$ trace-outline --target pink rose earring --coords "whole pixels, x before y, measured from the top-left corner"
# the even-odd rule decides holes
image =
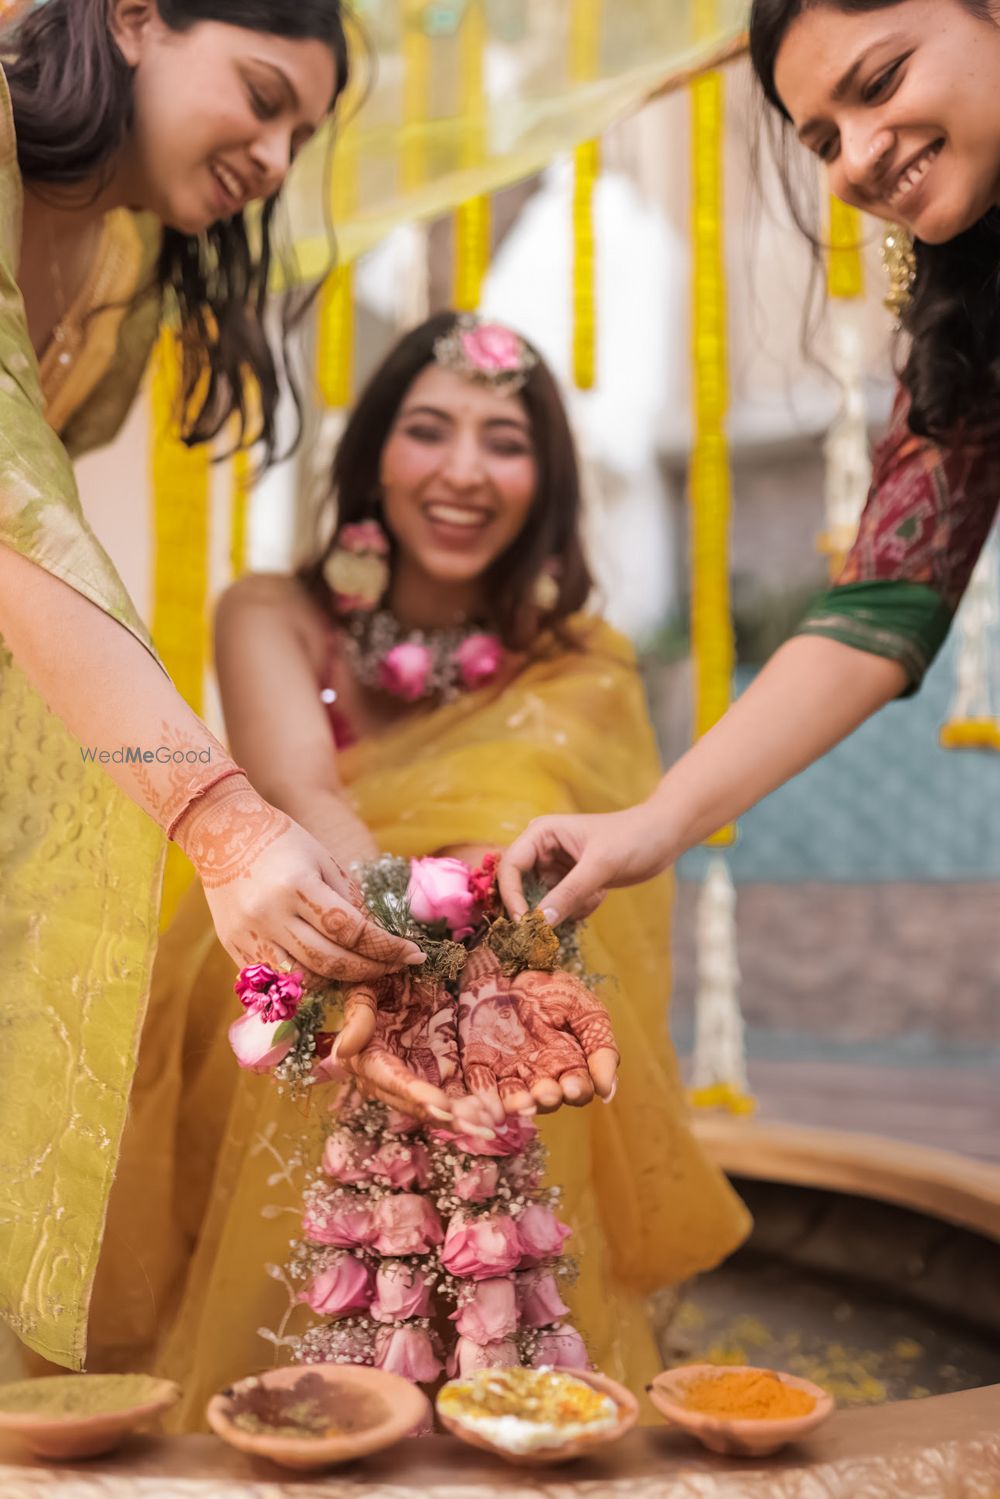
[[[384,595],[390,580],[389,556],[390,546],[385,531],[376,519],[343,525],[337,532],[336,545],[329,555],[323,567],[324,578],[333,596],[336,612],[341,615],[370,612],[376,608]]]

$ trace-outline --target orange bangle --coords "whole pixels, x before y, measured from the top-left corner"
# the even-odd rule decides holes
[[[173,840],[176,831],[182,821],[196,804],[226,779],[237,776],[247,776],[243,768],[233,765],[220,773],[197,789],[182,809],[175,815],[167,829],[166,834],[168,840]]]

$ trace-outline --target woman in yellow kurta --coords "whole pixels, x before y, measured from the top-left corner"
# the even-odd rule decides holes
[[[220,605],[218,667],[229,732],[257,787],[326,842],[365,861],[381,851],[411,857],[450,852],[474,862],[547,804],[593,813],[619,808],[654,785],[659,767],[632,651],[611,629],[579,612],[591,587],[578,536],[580,501],[575,458],[563,408],[550,373],[513,333],[440,315],[405,337],[372,379],[346,429],[334,470],[339,526],[318,560],[295,578],[257,577],[238,583]],[[197,892],[190,895],[160,950],[119,1178],[114,1188],[90,1331],[91,1368],[155,1367],[184,1384],[180,1424],[197,1428],[212,1390],[270,1360],[311,1318],[286,1278],[302,1211],[303,1170],[317,1161],[326,1101],[313,1089],[308,1107],[280,1095],[271,1079],[238,1072],[225,1034],[238,1012],[231,976]],[[585,930],[586,967],[599,975],[621,1053],[620,1084],[612,1103],[552,1113],[541,1130],[581,1274],[567,1299],[598,1366],[640,1390],[657,1365],[643,1297],[717,1263],[740,1243],[748,1225],[744,1209],[691,1137],[666,1028],[670,887],[666,879],[607,901]],[[544,1109],[565,1095],[554,1079],[533,1090]],[[465,680],[455,670],[456,653],[478,665]],[[491,661],[483,642],[500,639],[505,655]]]
[[[383,939],[358,922],[331,854],[261,798],[171,686],[118,576],[82,516],[69,458],[112,437],[134,399],[163,311],[181,336],[183,431],[191,442],[209,441],[235,416],[271,457],[282,359],[263,334],[263,312],[274,205],[295,152],[327,117],[348,76],[340,0],[46,0],[1,35],[0,117],[0,943],[4,964],[0,1017],[4,1038],[0,1079],[0,1316],[34,1350],[71,1367],[82,1363],[87,1299],[127,1101],[155,939],[163,833],[176,837],[204,878],[214,921],[232,956],[281,949],[349,974],[358,968],[354,949]],[[255,198],[263,203],[260,223],[251,230],[243,211]],[[121,746],[139,746],[140,760],[118,764]]]

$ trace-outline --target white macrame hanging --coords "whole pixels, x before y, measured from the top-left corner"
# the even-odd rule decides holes
[[[840,410],[829,430],[824,444],[826,529],[821,540],[821,550],[830,556],[835,567],[853,544],[870,487],[872,471],[867,425],[864,383],[864,348],[860,318],[861,309],[856,300],[831,299],[829,306],[831,325],[830,368],[841,386],[842,402]]]
[[[692,1074],[692,1099],[698,1107],[725,1107],[735,1112],[749,1112],[753,1106],[747,1075],[744,1022],[739,999],[740,975],[737,951],[736,894],[726,858],[718,854],[711,859],[696,910],[697,990],[695,1012],[695,1043]]]
[[[1000,544],[995,526],[976,565],[956,620],[957,653],[955,690],[949,714],[941,736],[945,747],[1000,749],[1000,652],[998,648],[998,627],[1000,623]]]

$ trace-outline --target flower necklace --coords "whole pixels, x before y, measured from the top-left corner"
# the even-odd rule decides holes
[[[385,691],[410,703],[435,696],[449,702],[465,691],[472,691],[494,680],[503,664],[504,650],[498,637],[475,625],[429,630],[406,630],[390,610],[378,609],[373,612],[352,611],[345,620],[348,658],[357,679],[366,687]]]

